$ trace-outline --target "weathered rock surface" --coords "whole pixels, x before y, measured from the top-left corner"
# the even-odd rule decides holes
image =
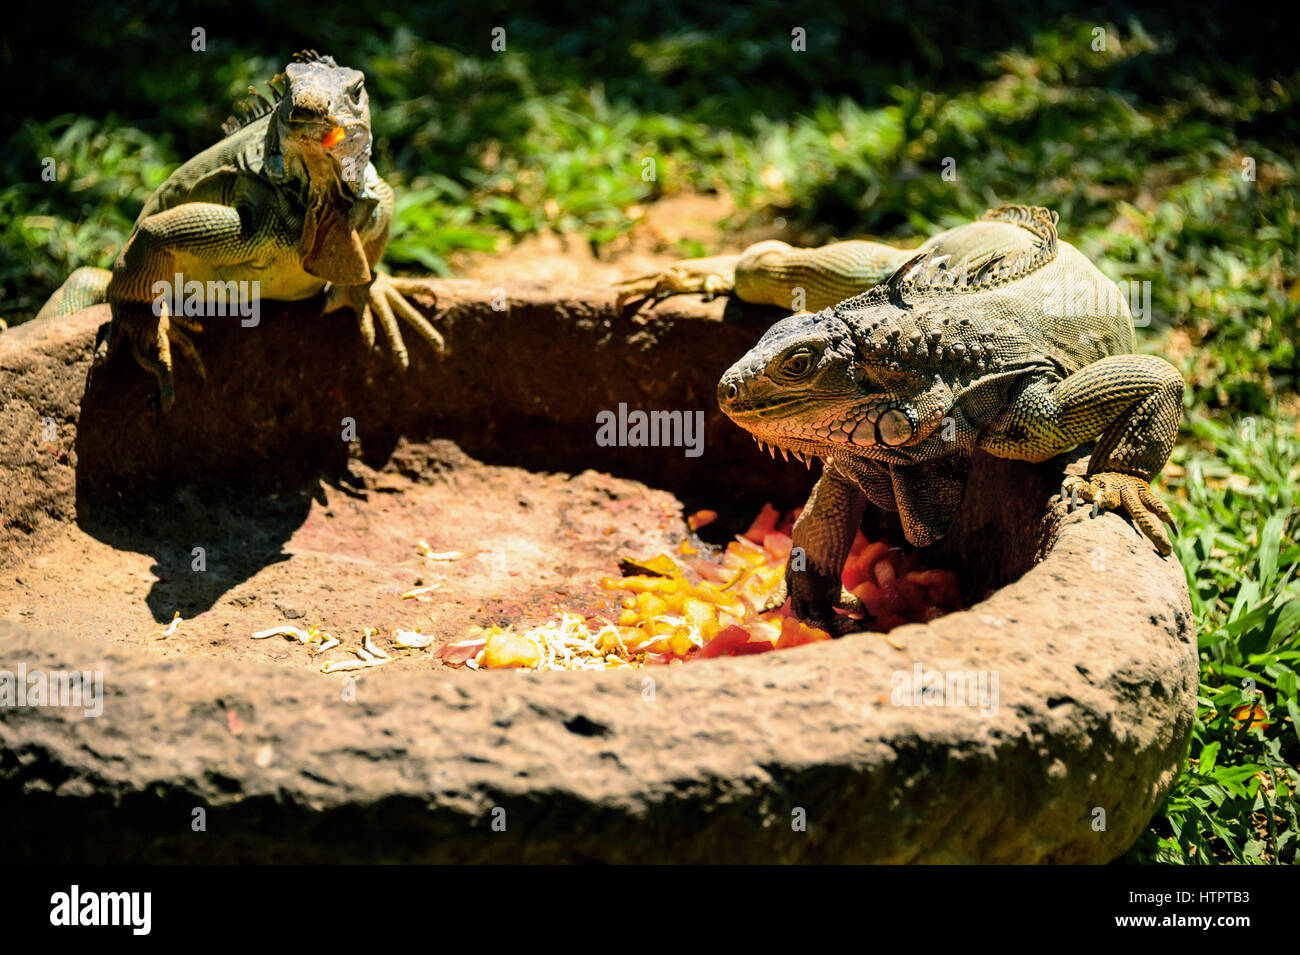
[[[970,609],[921,625],[759,656],[609,674],[373,670],[346,701],[337,678],[267,663],[158,654],[146,644],[110,643],[58,620],[0,621],[0,670],[102,670],[105,697],[102,717],[47,707],[0,707],[0,853],[21,861],[617,861],[1107,862],[1133,843],[1175,778],[1190,732],[1197,676],[1194,632],[1182,572],[1117,515],[1066,514],[1049,499],[1074,456],[1036,467],[982,458],[958,526],[933,556],[959,563],[969,589],[1002,588]],[[150,384],[127,359],[98,372],[81,400],[95,327],[105,316],[91,312],[0,334],[0,494],[8,565],[17,566],[60,525],[131,510],[133,496],[161,480],[257,495],[348,464],[337,437],[340,413],[363,421],[362,456],[382,460],[399,438],[449,437],[483,460],[568,472],[594,467],[704,501],[724,489],[743,508],[767,496],[794,504],[809,481],[802,468],[761,461],[749,440],[710,411],[707,464],[628,448],[592,450],[594,411],[610,407],[709,408],[716,374],[760,334],[766,323],[721,321],[724,305],[677,301],[646,323],[613,315],[607,293],[520,291],[506,314],[491,311],[489,288],[444,281],[437,288],[452,354],[442,365],[419,358],[409,380],[389,375],[383,357],[361,361],[349,350],[356,333],[348,315],[316,319],[313,336],[300,335],[311,305],[265,308],[260,338],[234,328],[204,332],[210,392],[180,383],[178,398],[203,402],[159,421],[143,411]],[[915,706],[894,694],[916,668],[996,676],[996,706]],[[58,421],[55,440],[42,444],[43,418]],[[192,831],[194,809],[206,810],[206,832]]]

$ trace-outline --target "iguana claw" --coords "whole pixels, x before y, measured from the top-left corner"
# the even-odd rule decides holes
[[[1174,525],[1172,511],[1152,491],[1148,481],[1136,475],[1113,472],[1099,472],[1086,477],[1068,476],[1062,486],[1062,496],[1070,507],[1080,499],[1094,504],[1092,516],[1096,516],[1101,509],[1126,511],[1144,534],[1152,541],[1161,555],[1172,553],[1172,544],[1159,521]]]
[[[830,619],[818,619],[801,617],[796,613],[798,618],[837,637],[865,630],[865,621],[857,617],[869,617],[870,615],[861,599],[851,592],[842,588],[839,599],[831,610]],[[780,610],[790,595],[787,581],[782,579],[777,589],[770,594],[765,605],[760,610],[760,614]],[[844,614],[834,614],[834,609],[844,610]]]
[[[811,625],[826,631],[834,637],[838,637],[857,632],[867,631],[867,618],[871,618],[860,598],[847,590],[842,590],[839,599],[836,603],[830,617],[818,620],[814,619],[810,620]],[[841,610],[845,613],[835,613],[834,609]]]
[[[130,343],[132,353],[139,364],[154,375],[158,384],[159,409],[166,414],[175,403],[172,349],[173,345],[180,351],[202,379],[206,379],[206,369],[189,332],[198,333],[202,331],[201,323],[173,315],[164,301],[158,301],[158,314],[153,313],[153,305],[119,303],[114,306],[113,320],[108,334],[96,347],[93,361],[94,367],[102,367],[114,355],[124,338]]]
[[[620,290],[615,302],[620,310],[629,302],[649,299],[656,302],[673,295],[690,293],[703,294],[707,301],[719,295],[733,292],[735,285],[735,265],[739,256],[718,256],[685,261],[668,267],[658,272],[614,283]]]
[[[351,307],[357,314],[360,331],[367,348],[373,348],[375,341],[375,320],[377,316],[395,362],[404,370],[409,367],[409,355],[398,324],[398,317],[420,335],[441,358],[445,351],[445,338],[404,298],[403,291],[415,291],[432,297],[433,293],[424,285],[394,278],[379,272],[368,288],[349,286],[332,288],[324,311],[328,312],[344,307]]]

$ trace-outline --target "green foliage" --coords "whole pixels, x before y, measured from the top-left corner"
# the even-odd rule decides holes
[[[43,123],[31,123],[17,134],[0,156],[0,165],[6,168],[9,185],[0,194],[0,315],[13,307],[32,314],[73,268],[83,265],[110,267],[147,196],[162,183],[176,162],[164,139],[155,139],[111,116],[99,124],[86,117],[64,115]],[[54,160],[56,179],[47,182],[40,177],[45,156]],[[17,173],[18,155],[26,157],[28,176]]]
[[[1297,693],[1297,672],[1300,668],[1300,545],[1297,541],[1296,487],[1300,485],[1300,442],[1269,419],[1247,418],[1228,424],[1195,414],[1188,422],[1192,440],[1176,448],[1168,486],[1179,529],[1174,548],[1186,572],[1198,630],[1201,677],[1189,764],[1167,801],[1162,814],[1129,854],[1133,860],[1188,863],[1235,862],[1297,862],[1297,794],[1300,782],[1300,697]]]

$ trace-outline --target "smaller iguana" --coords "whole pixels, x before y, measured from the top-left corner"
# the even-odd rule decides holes
[[[1056,214],[1040,207],[1003,206],[976,222],[943,232],[911,252],[861,240],[802,250],[777,242],[762,242],[740,255],[682,262],[662,273],[625,282],[622,298],[731,291],[750,301],[786,305],[802,287],[808,310],[779,321],[721,377],[717,395],[722,410],[759,442],[806,461],[820,457],[824,467],[792,535],[806,556],[807,572],[786,572],[786,586],[797,617],[841,633],[849,625],[834,609],[861,611],[861,602],[840,587],[841,572],[867,503],[899,514],[904,534],[913,545],[926,546],[946,534],[962,500],[973,451],[977,447],[999,457],[1041,462],[1085,442],[1095,441],[1086,477],[1068,477],[1062,493],[1108,509],[1124,509],[1164,556],[1172,549],[1159,521],[1173,522],[1171,513],[1148,486],[1167,461],[1180,425],[1184,383],[1177,369],[1157,356],[1134,354],[1135,334],[1127,302],[1116,286],[1071,245],[1058,239]]]
[[[125,338],[138,362],[157,377],[161,410],[168,411],[174,403],[172,347],[182,352],[203,378],[204,367],[190,333],[203,330],[193,317],[173,313],[156,289],[159,282],[172,283],[178,273],[185,282],[259,283],[262,298],[295,301],[326,292],[325,312],[350,306],[356,313],[366,348],[374,346],[377,317],[397,363],[405,370],[410,360],[397,323],[401,318],[441,355],[444,339],[402,295],[414,285],[374,271],[387,243],[394,193],[369,162],[372,144],[368,98],[362,73],[312,51],[300,52],[270,86],[276,98],[242,122],[228,121],[224,138],[180,166],[149,198],[111,272],[94,268],[78,268],[39,311],[37,318],[60,316],[106,300],[112,307],[111,329],[96,351],[95,364],[105,363]]]

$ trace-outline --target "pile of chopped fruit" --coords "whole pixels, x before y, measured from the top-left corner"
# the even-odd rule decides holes
[[[766,609],[774,594],[778,592],[792,546],[791,533],[798,510],[784,516],[767,504],[747,532],[728,545],[719,561],[701,558],[688,541],[679,548],[677,558],[664,553],[648,560],[623,560],[620,565],[626,576],[603,578],[600,586],[622,596],[616,610],[579,615],[563,613],[559,619],[526,631],[491,627],[442,648],[438,654],[447,664],[494,668],[563,669],[600,669],[681,663],[689,660],[764,652],[830,639],[828,632],[805,625],[791,616],[788,599],[780,608]],[[884,632],[907,622],[929,621],[960,606],[956,575],[949,571],[922,569],[916,554],[907,554],[880,541],[871,542],[859,531],[843,572],[843,585],[862,600],[870,616],[861,622],[862,629]],[[706,510],[687,519],[693,531],[717,518]]]

